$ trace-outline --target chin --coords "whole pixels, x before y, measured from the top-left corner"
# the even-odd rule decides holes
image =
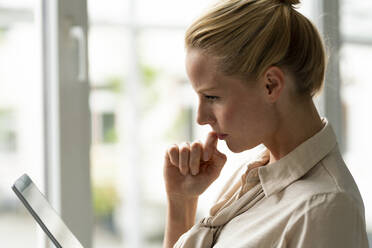
[[[226,144],[230,151],[234,153],[240,153],[246,150],[247,150],[240,146],[233,146],[235,145],[228,143],[230,142],[226,142]]]
[[[257,146],[253,146],[235,145],[231,143],[227,142],[226,143],[226,144],[230,151],[234,153],[240,153],[254,148]]]

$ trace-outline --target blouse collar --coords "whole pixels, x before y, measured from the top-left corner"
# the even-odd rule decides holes
[[[298,146],[288,154],[279,160],[271,164],[260,167],[258,172],[261,184],[266,197],[279,192],[295,181],[303,176],[321,160],[328,154],[330,153],[337,143],[336,136],[331,125],[326,118],[322,117],[322,122],[325,124],[321,130]],[[269,154],[267,147],[263,154]]]

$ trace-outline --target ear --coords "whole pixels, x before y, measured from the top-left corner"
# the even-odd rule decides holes
[[[276,102],[284,88],[285,82],[285,77],[284,73],[282,69],[276,66],[270,66],[264,73],[262,78],[263,82],[265,96],[268,101],[271,102]]]

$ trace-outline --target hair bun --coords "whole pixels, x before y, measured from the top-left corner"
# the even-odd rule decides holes
[[[282,2],[284,4],[292,5],[296,5],[300,3],[300,0],[280,0],[280,2]]]

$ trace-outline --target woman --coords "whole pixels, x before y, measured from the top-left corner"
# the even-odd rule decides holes
[[[186,70],[193,88],[199,97],[197,122],[201,125],[209,125],[212,129],[204,144],[198,142],[170,146],[165,155],[164,175],[168,202],[164,247],[364,247],[368,247],[366,232],[363,202],[358,189],[340,154],[334,133],[326,118],[320,118],[312,99],[322,88],[326,64],[324,47],[317,30],[310,21],[294,9],[293,5],[298,4],[297,0],[222,0],[189,27],[186,34]],[[227,159],[216,147],[218,139],[224,140],[231,151],[238,153],[264,144],[267,149],[254,160],[240,167],[226,185],[210,211],[211,215],[194,224],[198,198],[219,175]]]

